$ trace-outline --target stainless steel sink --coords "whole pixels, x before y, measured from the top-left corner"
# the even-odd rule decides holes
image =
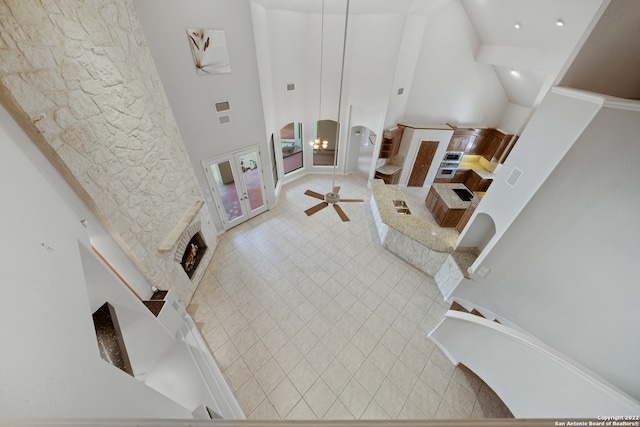
[[[409,208],[400,207],[396,207],[396,210],[398,214],[406,215],[410,215],[411,213],[409,209]]]
[[[403,200],[393,200],[393,203],[395,207],[398,207],[407,208],[407,205],[405,201]]]

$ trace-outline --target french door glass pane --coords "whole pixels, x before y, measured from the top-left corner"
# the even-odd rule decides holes
[[[225,161],[223,162],[211,165],[211,168],[217,190],[221,200],[227,221],[230,222],[242,216],[242,210],[231,165],[229,161]]]
[[[258,167],[258,160],[256,151],[248,154],[239,156],[240,163],[243,175],[244,182],[247,192],[248,201],[249,201],[250,210],[253,211],[264,205],[261,186],[260,171]]]

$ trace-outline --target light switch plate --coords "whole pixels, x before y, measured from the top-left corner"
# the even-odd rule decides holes
[[[490,271],[490,269],[489,268],[485,266],[481,266],[479,270],[478,271],[478,275],[483,278],[487,276],[487,275]]]

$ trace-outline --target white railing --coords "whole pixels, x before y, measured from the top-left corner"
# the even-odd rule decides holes
[[[455,364],[462,363],[474,372],[490,386],[509,408],[516,418],[556,418],[560,417],[595,418],[609,414],[626,415],[640,415],[640,403],[588,370],[531,336],[487,319],[467,313],[449,310],[441,323],[428,335]]]

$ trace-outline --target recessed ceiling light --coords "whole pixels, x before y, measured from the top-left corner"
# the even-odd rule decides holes
[[[563,20],[559,19],[558,19],[556,23],[557,26],[560,27],[564,26],[564,24]]]
[[[517,24],[516,22],[514,26],[516,29],[520,29],[522,25],[521,24],[517,22]]]

